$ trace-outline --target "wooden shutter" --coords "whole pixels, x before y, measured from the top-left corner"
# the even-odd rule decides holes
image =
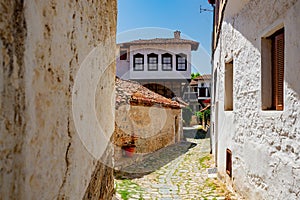
[[[280,30],[280,33],[275,35],[273,39],[272,58],[272,83],[273,85],[272,90],[273,94],[272,97],[272,101],[273,107],[277,110],[283,110],[284,104],[284,32]]]
[[[232,177],[232,153],[230,149],[226,149],[226,173],[230,176],[228,177]]]
[[[215,3],[215,9],[214,10],[215,14],[214,12],[215,18],[215,25],[216,31],[218,29],[219,19],[219,11],[220,7],[219,9],[220,3],[219,1],[221,0],[216,0]]]

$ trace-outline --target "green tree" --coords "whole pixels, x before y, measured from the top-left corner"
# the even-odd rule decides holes
[[[191,73],[191,79],[194,79],[195,75],[195,73]]]
[[[195,79],[196,77],[200,76],[200,73],[198,72],[196,73],[191,73],[191,79]]]

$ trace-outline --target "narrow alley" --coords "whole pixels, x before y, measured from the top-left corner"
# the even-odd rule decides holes
[[[300,0],[129,0],[91,0],[87,1],[57,0],[46,1],[30,0],[1,0],[0,7],[0,200],[196,200],[300,200],[300,38]]]
[[[166,199],[222,199],[240,199],[235,194],[228,190],[224,184],[216,178],[215,174],[211,174],[208,169],[213,169],[214,163],[210,151],[210,142],[209,138],[203,139],[186,138],[188,140],[159,150],[148,156],[143,162],[134,164],[123,170],[131,173],[117,173],[115,182],[118,199]]]

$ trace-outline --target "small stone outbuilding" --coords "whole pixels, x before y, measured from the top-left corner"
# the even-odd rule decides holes
[[[115,131],[113,136],[113,140],[115,148],[115,156],[114,154],[116,168],[118,168],[118,160],[124,157],[124,152],[121,148],[130,143],[131,143],[134,137],[135,153],[135,157],[150,153],[181,140],[182,136],[182,128],[181,105],[177,102],[164,97],[146,88],[134,81],[122,80],[118,78],[116,80],[116,104],[115,115],[116,119],[115,124]]]

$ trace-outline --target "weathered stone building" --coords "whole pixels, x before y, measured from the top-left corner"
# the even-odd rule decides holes
[[[113,192],[113,184],[112,169],[106,166],[103,162],[109,165],[112,161],[112,150],[109,140],[114,128],[114,88],[115,66],[116,0],[76,1],[18,1],[5,0],[0,2],[0,110],[1,114],[0,123],[0,142],[1,146],[0,155],[0,193],[1,199],[110,199]],[[81,111],[91,99],[96,102],[102,102],[95,105],[98,124],[87,123],[93,113],[89,110]],[[84,94],[83,89],[89,91],[95,89],[96,93],[85,96],[86,102],[78,102]],[[96,148],[89,146],[94,140]],[[99,132],[99,124],[105,132]],[[85,133],[89,138],[81,138]],[[76,124],[78,117],[81,122]],[[83,88],[80,84],[88,86]],[[85,73],[80,72],[83,68]]]
[[[300,147],[300,86],[299,82],[300,70],[299,66],[300,62],[299,54],[300,50],[300,1],[296,0],[242,0],[218,0],[210,2],[215,5],[215,19],[213,49],[213,86],[212,117],[213,153],[215,157],[219,173],[223,179],[247,199],[300,199],[300,157],[299,153]]]
[[[166,146],[178,142],[183,138],[181,114],[181,105],[177,102],[166,98],[146,88],[134,81],[121,80],[117,78],[116,81],[116,111],[115,115],[116,119],[116,126],[113,138],[113,142],[115,146],[114,157],[116,161],[115,164],[118,169],[126,165],[130,164],[130,160],[133,161],[141,158],[145,154],[151,153]],[[132,159],[126,159],[122,162],[123,153],[121,148],[134,141],[136,157]]]

